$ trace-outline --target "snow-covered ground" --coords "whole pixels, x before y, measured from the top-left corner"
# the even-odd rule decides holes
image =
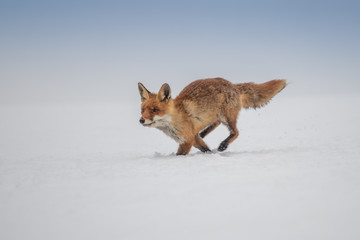
[[[138,123],[140,103],[63,105],[0,105],[0,239],[8,240],[33,239],[39,240],[60,239],[272,239],[300,240],[307,239],[360,239],[360,98],[339,96],[292,98],[279,94],[270,104],[259,110],[242,110],[238,124],[240,137],[223,153],[201,154],[194,148],[187,157],[175,156],[177,144],[157,129],[144,128]],[[205,139],[213,150],[228,134],[224,127],[220,127]]]

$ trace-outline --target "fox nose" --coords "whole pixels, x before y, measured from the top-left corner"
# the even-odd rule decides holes
[[[145,123],[145,119],[144,118],[140,118],[139,122],[142,124]]]

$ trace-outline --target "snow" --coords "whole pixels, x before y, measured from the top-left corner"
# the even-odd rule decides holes
[[[203,154],[194,148],[188,156],[175,156],[177,143],[158,130],[142,127],[138,122],[140,115],[140,101],[135,103],[0,105],[0,239],[180,239],[360,239],[360,127],[359,97],[340,96],[295,98],[280,94],[271,103],[259,110],[243,110],[240,114],[238,124],[240,136],[224,153]],[[224,127],[220,127],[204,140],[214,150],[228,134]]]

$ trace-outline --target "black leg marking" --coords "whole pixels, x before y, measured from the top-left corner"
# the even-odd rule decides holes
[[[200,150],[202,152],[207,152],[212,151],[209,148],[199,135],[198,133],[195,137],[195,142],[194,146]]]
[[[201,138],[204,138],[206,136],[218,126],[219,126],[220,122],[216,122],[214,123],[213,123],[207,127],[202,131],[201,131],[199,135],[200,135]]]
[[[229,144],[229,141],[235,136],[237,135],[235,134],[231,134],[223,141],[222,141],[218,148],[218,151],[222,152],[222,151],[226,150]]]
[[[207,152],[211,152],[211,150],[206,146],[200,146],[200,148],[199,148],[201,152],[205,152],[203,153]]]

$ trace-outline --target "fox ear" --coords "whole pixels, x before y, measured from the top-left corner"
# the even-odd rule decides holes
[[[139,82],[138,85],[139,92],[141,97],[141,100],[142,102],[148,99],[149,97],[150,92],[142,85],[143,84]]]
[[[170,87],[166,82],[165,85],[164,83],[159,91],[158,96],[159,101],[161,102],[170,100],[171,96],[171,91]]]

